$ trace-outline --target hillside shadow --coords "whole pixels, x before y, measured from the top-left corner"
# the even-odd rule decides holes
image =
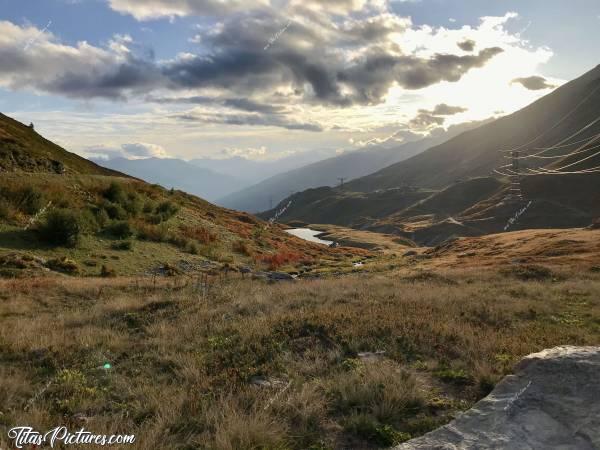
[[[0,248],[16,250],[29,250],[40,249],[40,247],[46,247],[38,239],[34,231],[26,230],[8,230],[6,231],[0,231]]]

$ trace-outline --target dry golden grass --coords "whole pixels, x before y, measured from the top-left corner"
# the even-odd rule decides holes
[[[208,294],[183,279],[163,280],[154,285],[148,280],[46,279],[0,281],[0,428],[27,424],[43,431],[63,423],[97,432],[137,434],[136,448],[277,449],[306,449],[379,448],[430,431],[479,399],[526,354],[559,344],[600,345],[600,276],[595,272],[577,274],[563,271],[558,281],[523,281],[494,272],[463,271],[409,276],[407,272],[349,276],[343,278],[274,285],[236,279],[225,281]],[[107,362],[113,366],[108,370],[101,368]]]
[[[326,225],[319,224],[317,225],[310,225],[307,227],[326,233],[321,237],[326,240],[332,240],[346,246],[362,248],[387,254],[402,254],[416,245],[408,239],[394,235],[354,229],[335,225],[325,224]]]

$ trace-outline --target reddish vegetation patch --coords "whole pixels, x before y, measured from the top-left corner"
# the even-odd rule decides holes
[[[270,270],[275,270],[281,267],[286,264],[298,262],[300,260],[304,257],[302,254],[296,252],[288,251],[279,251],[278,253],[272,254],[260,255],[255,257],[255,262],[266,264]]]
[[[185,226],[180,228],[181,234],[190,239],[194,239],[204,244],[207,244],[216,241],[218,235],[203,227],[199,227]]]

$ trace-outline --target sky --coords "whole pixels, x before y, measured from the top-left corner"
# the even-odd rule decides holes
[[[441,131],[452,126],[512,113],[599,64],[600,2],[593,0],[211,0],[0,0],[0,112],[27,123],[33,122],[40,133],[71,151],[89,157],[227,158],[237,156],[259,160],[271,160],[313,151],[326,154],[396,145]]]

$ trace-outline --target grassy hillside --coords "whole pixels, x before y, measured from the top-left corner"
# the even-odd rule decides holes
[[[128,449],[179,449],[204,448],[213,450],[264,449],[314,450],[383,449],[425,433],[445,423],[486,395],[522,356],[558,345],[599,345],[600,327],[600,232],[574,230],[565,236],[557,230],[548,233],[522,232],[484,238],[467,239],[411,257],[390,259],[386,266],[367,263],[363,274],[343,278],[271,285],[237,277],[219,281],[207,289],[181,277],[155,283],[150,279],[87,280],[74,278],[0,282],[0,316],[5,318],[0,329],[0,445],[7,449],[6,429],[24,423],[41,431],[53,428],[58,422],[75,431],[83,427],[96,433],[134,434],[137,442]]]
[[[30,128],[2,115],[0,122],[0,166],[3,172],[0,178],[0,276],[11,277],[52,273],[57,274],[104,276],[153,274],[172,275],[180,273],[226,273],[248,265],[263,270],[313,271],[321,266],[335,265],[366,253],[360,250],[333,249],[309,243],[289,235],[279,225],[270,225],[247,214],[223,209],[194,196],[178,191],[169,190],[102,168],[47,141]]]
[[[323,187],[315,189],[310,189],[287,198],[273,210],[261,213],[260,217],[267,218],[272,217],[279,211],[285,209],[284,213],[278,216],[280,221],[289,221],[298,220],[309,223],[323,223],[348,226],[360,226],[369,222],[373,219],[385,217],[399,210],[403,209],[432,194],[432,190],[401,188],[369,193],[353,192],[336,188]]]
[[[12,172],[27,173],[84,174],[93,175],[126,176],[115,171],[103,168],[86,159],[67,151],[38,134],[35,130],[0,113],[0,173]]]

